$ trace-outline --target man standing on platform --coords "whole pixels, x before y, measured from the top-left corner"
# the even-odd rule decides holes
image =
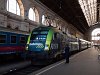
[[[69,49],[70,49],[68,44],[66,44],[65,51],[65,56],[66,62],[64,63],[69,63]]]

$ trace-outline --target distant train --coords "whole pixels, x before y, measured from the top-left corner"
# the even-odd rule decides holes
[[[31,60],[35,62],[36,60],[38,64],[41,63],[45,63],[46,59],[48,62],[48,60],[50,61],[52,59],[61,59],[59,58],[63,57],[65,45],[68,44],[69,44],[70,50],[70,52],[74,52],[83,50],[84,49],[88,48],[88,42],[84,40],[76,38],[64,33],[61,31],[53,27],[39,26],[41,27],[38,27],[34,29],[33,30],[30,34],[28,38],[27,44],[26,48],[29,52],[30,57],[33,57],[33,60]]]
[[[16,30],[8,29],[9,28],[0,27],[0,56],[3,55],[3,56],[8,55],[9,58],[12,53],[13,55],[16,54],[22,54],[20,53],[25,52],[25,47],[28,36],[28,33]]]

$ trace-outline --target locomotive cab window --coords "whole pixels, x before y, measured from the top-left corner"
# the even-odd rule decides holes
[[[54,33],[54,39],[57,39],[57,33]]]
[[[53,40],[57,40],[60,39],[60,34],[58,33],[54,33],[53,38]]]
[[[25,43],[25,38],[26,37],[22,36],[20,38],[20,43],[23,44]]]
[[[53,38],[53,40],[57,39],[57,33],[54,33]]]
[[[11,43],[16,44],[16,35],[11,35],[10,39],[11,37]]]
[[[58,33],[57,34],[57,39],[60,40],[60,38],[64,35],[62,35]]]
[[[0,44],[2,44],[6,43],[6,35],[2,34],[0,34]]]

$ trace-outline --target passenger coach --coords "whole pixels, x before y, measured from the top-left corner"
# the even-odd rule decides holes
[[[25,48],[28,35],[28,33],[16,30],[8,29],[9,28],[0,27],[0,59],[6,56],[7,55],[6,59],[8,57],[9,59],[10,55],[20,55],[25,52]]]

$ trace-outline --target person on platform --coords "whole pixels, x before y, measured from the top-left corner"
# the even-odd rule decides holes
[[[68,44],[66,44],[65,51],[65,56],[66,62],[64,63],[69,63],[69,49],[70,49]]]

